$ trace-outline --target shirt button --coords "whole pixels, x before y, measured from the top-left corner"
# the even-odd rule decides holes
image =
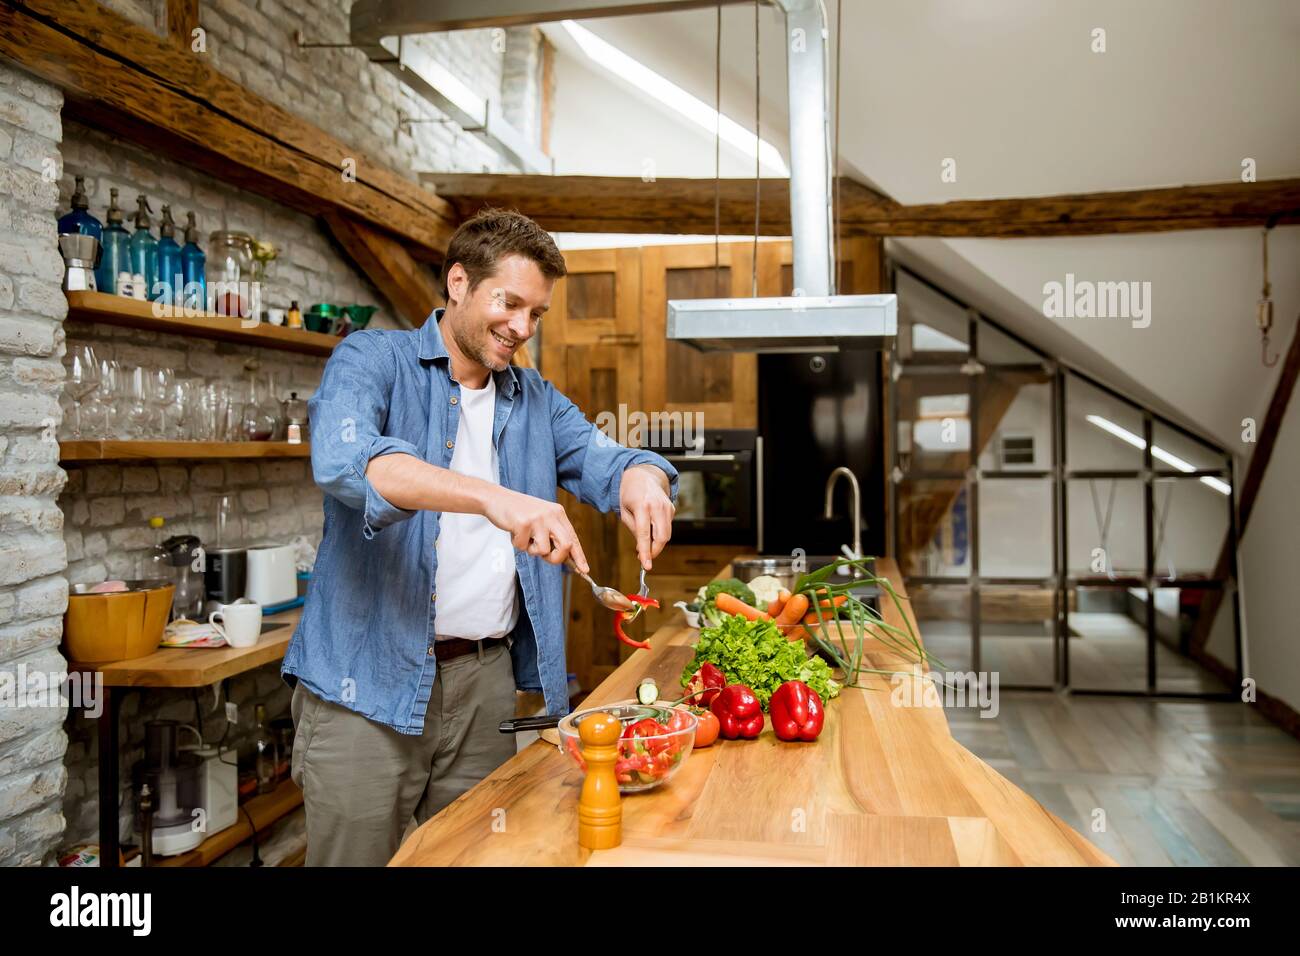
[[[431,602],[435,602],[436,600],[436,592],[432,592],[434,593],[431,593]]]
[[[455,395],[450,398],[450,403],[453,407],[458,404],[458,399]]]
[[[430,645],[427,652],[428,656],[434,656],[435,652],[434,646]]]
[[[454,449],[454,442],[451,440],[447,440],[445,444],[447,449]]]

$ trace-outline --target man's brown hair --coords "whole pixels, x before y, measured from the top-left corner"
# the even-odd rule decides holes
[[[513,254],[532,259],[546,278],[555,280],[568,274],[565,261],[550,235],[531,219],[516,211],[490,208],[484,208],[459,226],[450,240],[442,271],[442,295],[450,303],[447,279],[452,266],[459,262],[467,273],[470,293],[485,278],[493,274],[500,259]]]

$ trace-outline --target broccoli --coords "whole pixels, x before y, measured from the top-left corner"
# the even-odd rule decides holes
[[[705,601],[711,603],[719,593],[725,592],[730,594],[743,602],[752,606],[756,605],[756,598],[749,586],[735,578],[714,580],[705,587]]]

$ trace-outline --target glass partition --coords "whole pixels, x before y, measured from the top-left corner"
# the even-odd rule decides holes
[[[893,547],[928,645],[949,665],[998,671],[1002,687],[1067,687],[1078,692],[1222,696],[1240,673],[1239,623],[1229,556],[1235,548],[1231,460],[1225,451],[1084,374],[1059,363],[927,281],[895,265],[893,286],[899,297],[899,335],[891,353],[890,410]]]

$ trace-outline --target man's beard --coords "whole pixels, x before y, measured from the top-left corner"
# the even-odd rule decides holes
[[[498,363],[488,350],[488,344],[485,340],[489,338],[490,334],[485,326],[480,329],[481,336],[476,340],[458,325],[452,329],[452,333],[457,345],[461,352],[479,364],[494,372],[504,371],[509,365],[508,361]]]

